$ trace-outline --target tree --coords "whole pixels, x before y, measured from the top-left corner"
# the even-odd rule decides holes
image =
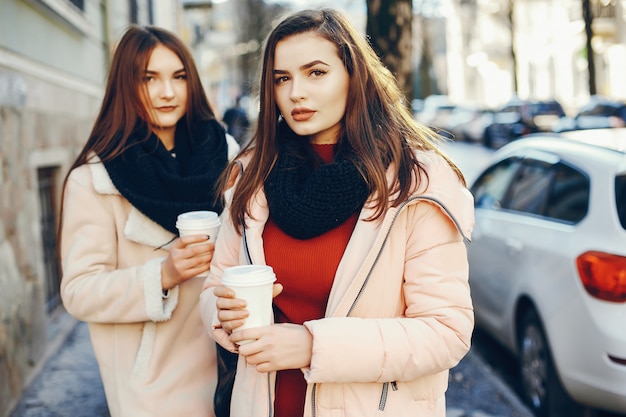
[[[592,14],[590,0],[582,0],[582,13],[585,26],[586,42],[586,56],[588,65],[589,79],[588,77],[589,94],[594,95],[597,93],[595,80],[596,76],[595,71],[594,56],[594,52],[592,44],[593,33],[592,28],[593,17]]]
[[[512,63],[512,74],[513,90],[516,95],[518,91],[517,59],[515,48],[515,39],[516,33],[514,19],[514,12],[515,4],[514,0],[508,0],[507,18],[507,22],[509,26],[510,30],[511,42],[511,47],[510,51]]]
[[[275,19],[285,12],[285,7],[278,3],[267,3],[262,0],[238,0],[238,20],[239,28],[237,32],[240,45],[246,45],[246,50],[240,56],[240,66],[242,73],[243,80],[242,93],[249,94],[258,83],[257,77],[258,73],[258,67],[261,60],[262,46],[266,36],[269,34]]]
[[[412,5],[412,0],[366,0],[367,8],[367,14],[366,31],[372,46],[385,65],[396,77],[400,87],[407,99],[407,105],[410,105],[413,93],[412,36],[412,20],[413,16]]]

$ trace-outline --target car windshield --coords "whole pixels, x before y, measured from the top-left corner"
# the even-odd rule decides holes
[[[616,176],[615,187],[615,191],[617,210],[619,218],[622,228],[626,229],[626,173]]]

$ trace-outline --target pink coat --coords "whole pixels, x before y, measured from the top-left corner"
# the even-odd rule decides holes
[[[61,255],[63,270],[61,296],[66,310],[75,317],[88,323],[92,343],[98,363],[112,417],[213,417],[213,398],[217,377],[214,341],[207,334],[200,318],[198,304],[204,278],[196,277],[170,290],[167,298],[163,297],[161,283],[161,264],[167,255],[168,245],[175,236],[138,211],[116,189],[103,165],[99,162],[84,165],[71,172],[65,192]],[[232,137],[227,136],[230,159],[237,152],[238,146]]]
[[[432,151],[418,155],[429,175],[428,189],[422,189],[398,208],[391,208],[383,218],[373,222],[364,221],[372,214],[371,209],[364,208],[338,268],[324,318],[304,323],[314,338],[311,365],[302,371],[308,384],[304,417],[366,417],[373,416],[414,417],[445,417],[445,393],[448,383],[448,370],[456,365],[469,350],[474,321],[468,278],[468,266],[466,248],[474,222],[473,198],[444,160]],[[220,284],[223,268],[246,263],[242,238],[235,232],[226,212],[210,273],[201,296],[201,314],[210,335],[227,349],[234,349],[226,333],[219,328],[212,286]],[[240,357],[232,402],[232,417],[272,417],[275,374],[260,374]],[[246,239],[253,264],[264,264],[262,232],[269,213],[264,195],[260,190],[252,207],[253,219],[247,219]]]

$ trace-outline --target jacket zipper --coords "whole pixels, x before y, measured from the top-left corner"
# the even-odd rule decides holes
[[[245,225],[242,224],[242,236],[244,251],[245,258],[249,265],[253,264],[249,250],[248,245],[247,239],[245,231]],[[268,398],[268,417],[273,417],[273,405],[271,393],[272,389],[271,388],[271,373],[267,372],[268,392],[267,391]]]
[[[385,406],[387,398],[388,388],[389,384],[390,383],[387,382],[383,383],[381,397],[379,403],[379,408],[378,406],[379,411],[384,411]]]
[[[398,390],[397,384],[396,380],[391,382],[387,382],[383,383],[383,384],[380,401],[379,402],[379,411],[384,411],[388,395],[388,389],[390,384],[393,392]]]
[[[425,200],[434,202],[443,209],[452,220],[458,230],[461,234],[465,243],[469,244],[471,241],[463,232],[459,222],[456,218],[450,211],[447,206],[437,199],[425,196],[415,196],[410,198],[397,208],[398,209],[387,231],[387,233],[372,265],[362,286],[346,315],[349,316],[355,307],[368,282],[372,272],[379,260],[382,252],[388,240],[391,231],[401,211],[411,202],[417,200]],[[379,411],[384,411],[388,395],[389,383],[385,382],[382,387],[381,395],[379,403]],[[393,391],[397,391],[397,384],[394,380],[391,384]],[[312,405],[314,402],[314,390],[313,394]]]
[[[311,402],[312,410],[312,417],[316,417],[316,395],[317,383],[314,383],[312,389],[312,398]]]
[[[464,234],[459,222],[446,205],[436,198],[425,196],[413,196],[399,206],[397,211],[388,229],[384,240],[368,273],[364,282],[346,315],[349,316],[355,307],[368,282],[372,272],[379,260],[382,252],[388,240],[391,230],[397,219],[401,211],[410,203],[417,200],[421,200],[432,201],[442,208],[453,222],[463,238],[464,244],[468,244],[472,241]],[[389,382],[384,382],[382,388],[381,397],[379,403],[379,410],[384,411],[387,399]],[[312,408],[312,416],[316,417],[316,393],[317,383],[314,383],[312,390],[311,406]],[[398,389],[396,381],[391,381],[392,391],[397,391]]]
[[[356,297],[346,315],[349,316],[355,307],[368,282],[372,272],[380,258],[382,252],[388,240],[391,230],[397,219],[401,211],[410,203],[416,200],[425,200],[434,202],[444,210],[452,220],[458,230],[461,234],[465,243],[468,244],[472,241],[465,236],[457,219],[443,203],[437,199],[425,196],[414,196],[405,201],[398,209],[388,229],[384,240],[369,271],[365,280]]]

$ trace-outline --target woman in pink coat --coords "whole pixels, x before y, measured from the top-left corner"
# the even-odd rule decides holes
[[[215,246],[201,235],[178,238],[175,223],[179,213],[195,210],[222,210],[211,191],[228,161],[230,143],[235,154],[238,148],[233,138],[228,138],[214,114],[204,93],[192,56],[182,41],[173,34],[160,28],[132,26],[125,33],[115,51],[101,108],[87,142],[72,166],[64,185],[61,233],[62,278],[61,295],[65,307],[70,314],[87,323],[102,378],[111,417],[213,416],[213,395],[217,380],[214,342],[205,333],[198,310],[198,299],[204,278],[197,276],[209,270]]]
[[[394,79],[363,38],[344,16],[332,9],[299,11],[278,24],[266,42],[260,90],[260,116],[252,141],[243,150],[231,172],[232,198],[225,213],[210,273],[201,296],[201,313],[209,334],[223,347],[239,354],[231,405],[231,417],[341,417],[444,417],[448,371],[468,353],[474,321],[468,278],[466,248],[473,224],[473,202],[460,171],[436,146],[437,135],[414,121]],[[225,268],[246,263],[271,265],[276,273],[273,325],[236,331],[248,315],[244,301],[234,297],[234,292],[220,283]],[[238,346],[238,341],[254,340]]]

